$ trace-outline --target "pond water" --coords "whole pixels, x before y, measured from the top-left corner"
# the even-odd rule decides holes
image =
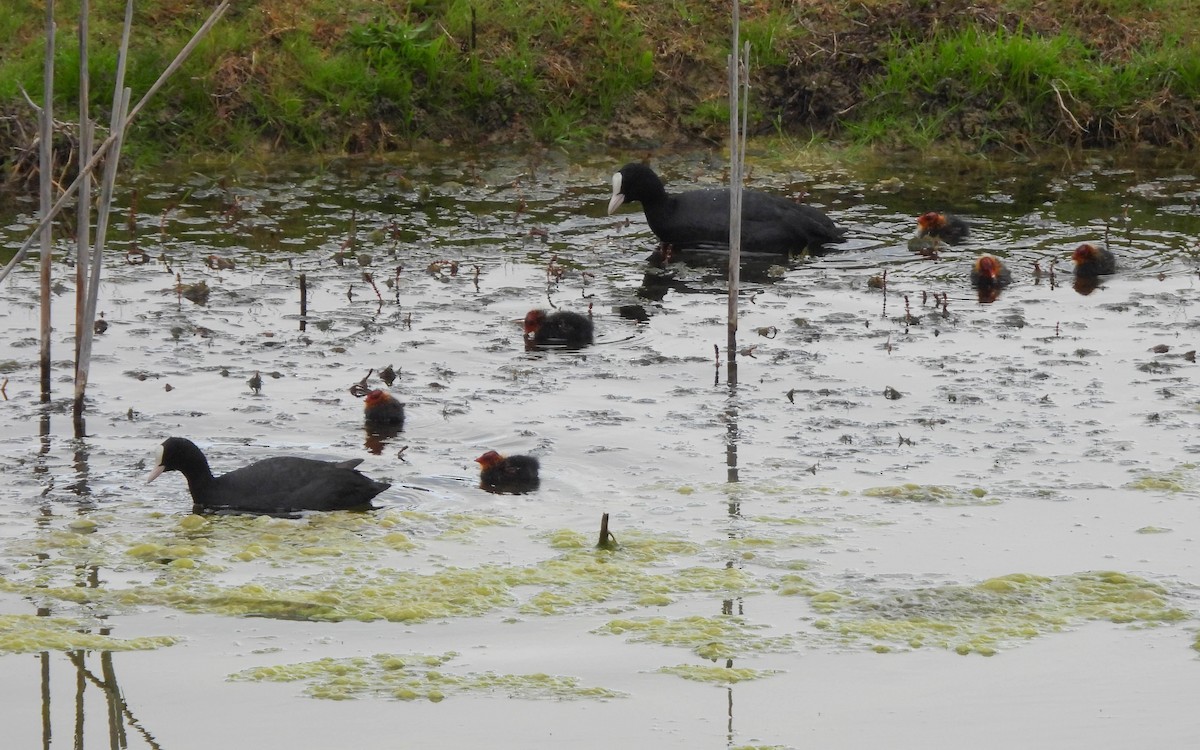
[[[129,180],[110,249],[100,308],[109,327],[96,341],[85,439],[73,439],[69,411],[73,273],[68,250],[56,255],[54,402],[37,403],[37,271],[27,262],[1,286],[0,375],[7,379],[0,415],[0,684],[5,747],[255,747],[657,747],[1180,747],[1196,742],[1200,409],[1194,350],[1200,347],[1200,176],[1190,164],[1094,154],[1041,163],[925,160],[870,164],[799,154],[752,154],[750,185],[811,201],[850,230],[845,252],[814,258],[748,258],[743,273],[736,384],[729,383],[723,260],[701,257],[648,268],[654,242],[636,205],[606,216],[611,175],[631,154],[413,154],[393,161],[198,173],[185,169]],[[391,483],[376,511],[281,518],[194,515],[181,474],[145,484],[158,444],[173,434],[196,440],[219,473],[274,454],[364,459],[363,472]],[[529,308],[591,310],[598,341],[583,350],[525,350],[519,321]],[[542,486],[530,495],[495,495],[479,489],[475,458],[488,449],[540,457]],[[908,250],[918,213],[944,207],[970,219],[973,237],[932,257]],[[364,379],[405,401],[408,421],[396,435],[367,434],[353,386]],[[719,182],[723,154],[662,155],[654,164],[673,189]],[[1073,288],[1069,254],[1082,241],[1111,246],[1120,271],[1092,290]],[[995,301],[979,301],[966,277],[981,250],[1003,257],[1015,280]],[[25,238],[32,208],[19,202],[3,220],[0,241],[9,249]],[[596,549],[603,513],[618,547]],[[177,286],[204,282],[208,299],[186,299]],[[300,274],[307,285],[307,316],[300,317]]]

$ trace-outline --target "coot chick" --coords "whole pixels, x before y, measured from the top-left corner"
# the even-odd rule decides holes
[[[370,479],[355,469],[362,459],[334,462],[295,457],[279,457],[267,458],[217,477],[213,476],[204,453],[190,440],[172,437],[164,441],[159,451],[157,463],[146,482],[150,482],[166,471],[181,471],[187,480],[196,511],[229,511],[278,515],[301,511],[366,510],[372,507],[371,500],[391,485]]]
[[[480,480],[480,487],[490,492],[520,494],[535,490],[539,485],[539,461],[535,457],[523,455],[505,457],[493,450],[489,450],[474,460],[481,465]]]
[[[1084,243],[1077,247],[1072,255],[1072,259],[1075,264],[1075,277],[1093,278],[1099,275],[1106,275],[1116,273],[1116,259],[1114,254],[1106,249],[1102,249],[1088,243]]]
[[[524,319],[524,336],[536,344],[560,344],[568,346],[583,346],[593,343],[593,323],[590,317],[572,311],[558,311],[550,313],[540,309],[535,309],[528,312]]]
[[[708,246],[728,246],[729,236],[730,192],[728,188],[703,189],[669,194],[659,176],[648,166],[638,163],[629,163],[613,176],[613,194],[607,207],[610,215],[624,203],[641,202],[649,227],[659,240],[679,250]],[[742,195],[742,215],[741,244],[744,251],[762,253],[785,253],[807,249],[814,253],[825,252],[825,245],[844,242],[844,230],[818,209],[761,191],[744,189]]]
[[[1005,286],[1011,283],[1011,272],[1004,265],[1000,259],[992,255],[985,254],[979,257],[974,263],[970,273],[971,284],[977,288],[996,288]]]
[[[389,393],[381,389],[374,389],[366,395],[364,403],[364,414],[365,422],[369,425],[402,425],[404,421],[404,405]]]
[[[918,217],[918,237],[932,237],[940,239],[949,244],[955,244],[965,239],[969,233],[969,226],[966,221],[959,217],[935,212],[928,212]]]

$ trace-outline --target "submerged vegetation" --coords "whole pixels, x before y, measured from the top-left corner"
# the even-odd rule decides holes
[[[686,679],[724,684],[770,676],[775,670],[707,664],[793,652],[816,645],[868,648],[878,652],[929,647],[989,656],[1005,648],[1096,620],[1145,627],[1191,620],[1165,586],[1125,572],[1091,571],[1053,576],[1014,573],[970,584],[949,583],[901,589],[869,579],[843,578],[832,589],[797,569],[779,574],[774,566],[708,566],[702,546],[671,536],[626,532],[616,550],[597,550],[584,535],[566,529],[539,535],[545,558],[525,564],[426,568],[419,561],[431,544],[477,544],[481,541],[457,532],[465,527],[480,535],[497,526],[486,516],[389,511],[370,515],[318,514],[305,518],[225,517],[218,524],[196,516],[143,518],[151,530],[134,537],[104,519],[87,529],[63,528],[33,539],[9,542],[0,552],[12,559],[42,558],[38,565],[21,564],[0,578],[0,590],[99,617],[148,606],[190,613],[314,622],[393,622],[410,624],[500,614],[506,618],[550,618],[582,613],[603,614],[607,620],[592,633],[687,650],[706,664],[664,665],[660,671]],[[252,668],[235,679],[308,682],[310,695],[334,699],[370,695],[438,700],[452,692],[504,690],[529,697],[610,698],[619,694],[602,688],[580,686],[574,678],[544,675],[450,674],[439,669],[455,656],[386,655]],[[0,653],[72,648],[145,649],[173,645],[174,635],[119,640],[83,633],[76,619],[14,616],[7,621],[10,637],[0,640]],[[782,630],[737,614],[670,616],[661,608],[697,597],[728,600],[770,595],[803,598],[806,625]],[[754,525],[754,532],[799,552],[808,549],[773,518]],[[114,583],[82,587],[67,582],[82,565],[101,565],[115,573]]]
[[[204,152],[239,153],[266,150],[363,153],[404,148],[418,140],[473,142],[607,143],[637,148],[721,138],[726,130],[725,77],[730,5],[714,0],[686,3],[417,0],[389,9],[365,0],[265,1],[231,10],[130,134],[128,147],[143,158]],[[1200,126],[1200,11],[1187,0],[819,0],[803,3],[743,2],[742,37],[753,45],[751,132],[919,147],[941,141],[1024,150],[1049,145],[1113,146],[1143,143],[1194,148]],[[39,99],[43,48],[41,8],[10,3],[0,15],[0,131],[8,173],[22,166],[34,118],[21,90]],[[204,7],[153,0],[138,4],[128,79],[137,97],[208,13]],[[93,112],[104,118],[116,64],[115,42],[122,9],[106,3],[92,17]],[[72,120],[77,92],[76,6],[60,2],[56,70],[58,120]]]
[[[457,657],[457,652],[438,655],[414,654],[377,654],[372,656],[337,659],[327,658],[305,663],[247,669],[231,676],[234,681],[270,682],[302,682],[306,684],[305,693],[311,697],[335,700],[352,699],[365,696],[384,697],[400,700],[426,700],[437,703],[451,695],[471,693],[500,695],[525,699],[546,699],[557,700],[622,698],[625,694],[604,688],[582,686],[577,678],[549,675],[542,673],[516,675],[512,674],[480,673],[455,674],[441,668]]]

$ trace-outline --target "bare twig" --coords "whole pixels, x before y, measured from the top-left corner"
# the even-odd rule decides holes
[[[1084,129],[1066,105],[1063,99],[1062,93],[1057,85],[1061,83],[1066,88],[1066,83],[1058,79],[1054,79],[1050,81],[1050,87],[1054,90],[1058,104],[1063,113],[1069,118],[1074,127],[1077,132],[1083,132]],[[1067,87],[1067,92],[1073,100],[1074,98],[1070,91],[1069,87]]]

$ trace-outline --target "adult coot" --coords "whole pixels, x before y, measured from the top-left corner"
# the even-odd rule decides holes
[[[613,176],[613,192],[607,211],[611,214],[624,203],[641,202],[650,229],[661,241],[679,250],[707,246],[728,246],[729,236],[730,191],[726,188],[705,189],[669,194],[657,174],[645,164],[630,163]],[[815,253],[824,251],[826,245],[845,241],[844,231],[818,209],[764,192],[748,189],[743,191],[741,241],[743,250],[758,253],[802,251],[806,248]]]
[[[480,487],[491,492],[520,494],[537,489],[540,482],[539,475],[539,461],[535,457],[523,455],[505,457],[493,450],[489,450],[474,460],[481,465]]]
[[[535,309],[528,312],[524,319],[524,336],[536,344],[559,344],[576,347],[591,344],[593,340],[593,323],[590,317],[572,311],[558,311],[550,313],[540,309]]]
[[[150,482],[166,471],[180,471],[188,481],[189,490],[198,511],[233,511],[249,513],[284,514],[307,510],[325,511],[370,509],[372,499],[391,485],[370,479],[355,469],[362,459],[334,462],[295,457],[277,457],[265,459],[217,477],[213,475],[202,451],[188,439],[172,437],[164,441],[159,451],[157,463],[146,482]]]
[[[367,424],[372,426],[385,425],[402,425],[404,421],[404,404],[383,389],[374,389],[366,395],[364,403],[364,417]]]
[[[1116,260],[1115,256],[1111,251],[1086,243],[1078,246],[1072,254],[1072,259],[1075,264],[1074,272],[1077,277],[1088,278],[1116,273]]]
[[[1006,286],[1011,282],[1011,273],[1001,260],[993,255],[986,254],[979,257],[974,263],[970,273],[971,284],[977,288],[994,288]]]
[[[940,239],[949,244],[955,244],[965,239],[969,233],[969,226],[966,221],[959,217],[936,212],[928,212],[917,217],[918,230],[917,237],[932,237]]]

